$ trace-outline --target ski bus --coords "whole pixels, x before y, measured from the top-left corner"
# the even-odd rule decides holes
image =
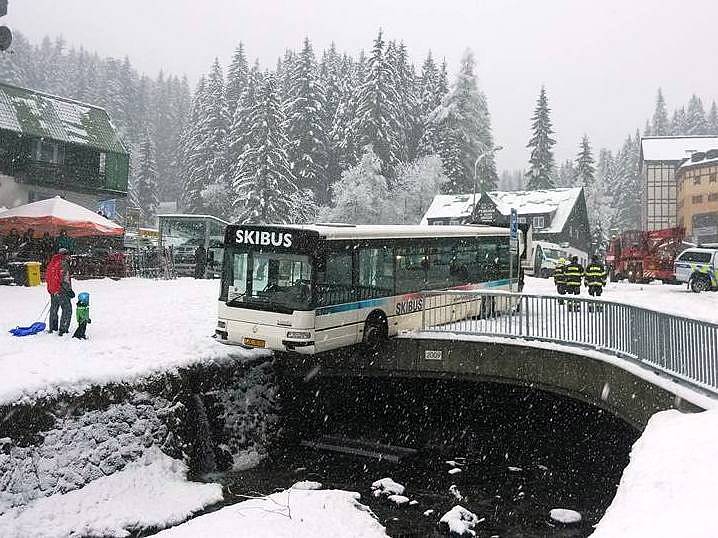
[[[388,337],[420,327],[423,307],[422,290],[509,289],[510,263],[514,269],[513,290],[521,279],[518,255],[510,262],[508,229],[484,226],[355,225],[317,224],[313,225],[231,225],[226,228],[224,260],[215,337],[225,343],[310,354],[358,344],[375,349]],[[441,308],[452,308],[445,301]],[[466,311],[466,317],[478,313]],[[464,297],[455,299],[467,303]]]

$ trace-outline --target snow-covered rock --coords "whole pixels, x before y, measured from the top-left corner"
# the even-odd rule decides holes
[[[376,497],[394,495],[402,495],[406,489],[402,484],[396,483],[393,479],[386,477],[372,483],[371,488],[374,496]]]
[[[458,501],[462,502],[461,501],[465,500],[465,498],[461,493],[458,488],[455,484],[453,484],[449,487],[449,491]]]
[[[186,480],[187,466],[182,462],[168,457],[156,449],[150,449],[142,459],[129,464],[122,470],[110,476],[101,477],[79,490],[38,499],[23,507],[12,509],[0,517],[0,536],[7,538],[60,538],[79,535],[86,536],[129,537],[128,530],[147,527],[164,527],[179,523],[206,506],[221,501],[223,497],[221,485],[193,483]]]
[[[196,518],[176,527],[157,533],[157,538],[239,537],[266,538],[337,537],[387,538],[384,528],[367,507],[359,502],[359,493],[335,490],[297,490],[291,489],[261,498],[248,500]]]
[[[448,470],[448,474],[452,475],[455,474],[460,473],[463,471],[459,468],[457,467],[451,468],[453,469]]]
[[[475,536],[476,534],[474,530],[475,526],[485,519],[479,519],[477,515],[471,512],[460,505],[456,505],[441,517],[440,523],[445,524],[448,528],[450,532],[462,537]]]
[[[300,481],[291,486],[291,489],[296,490],[319,490],[323,487],[322,483],[315,481]]]
[[[398,505],[402,505],[407,504],[411,501],[408,497],[401,495],[388,495],[387,500],[394,503]]]
[[[574,524],[579,522],[583,519],[579,512],[573,510],[560,508],[555,508],[550,511],[549,515],[552,520],[564,524]]]

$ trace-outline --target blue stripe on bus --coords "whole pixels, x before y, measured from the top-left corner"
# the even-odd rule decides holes
[[[391,298],[386,297],[384,298],[372,299],[355,302],[329,306],[316,309],[316,314],[317,316],[367,308],[378,306],[391,301]],[[493,288],[509,285],[509,278],[482,283],[479,288],[474,288],[472,289]],[[402,297],[420,295],[417,293],[410,293],[408,294],[403,294]],[[447,292],[451,292],[450,288]]]

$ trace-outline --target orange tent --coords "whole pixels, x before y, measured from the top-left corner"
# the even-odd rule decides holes
[[[100,215],[81,206],[58,197],[35,202],[0,212],[0,235],[8,235],[11,229],[16,228],[20,234],[31,228],[35,237],[40,237],[46,232],[53,236],[59,235],[60,231],[64,229],[70,237],[95,237],[102,236],[116,237],[124,235],[124,228]]]

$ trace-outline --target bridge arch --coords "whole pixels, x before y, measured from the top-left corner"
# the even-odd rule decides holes
[[[451,379],[500,383],[534,388],[579,400],[606,410],[642,432],[653,413],[669,409],[694,412],[703,410],[700,397],[695,399],[688,398],[686,389],[662,376],[659,371],[629,363],[624,360],[577,348],[519,341],[482,339],[478,338],[463,340],[428,335],[420,338],[398,338],[390,340],[382,352],[370,354],[351,348],[314,356],[281,355],[276,359],[282,373],[307,378],[315,376],[374,376],[385,377]]]

